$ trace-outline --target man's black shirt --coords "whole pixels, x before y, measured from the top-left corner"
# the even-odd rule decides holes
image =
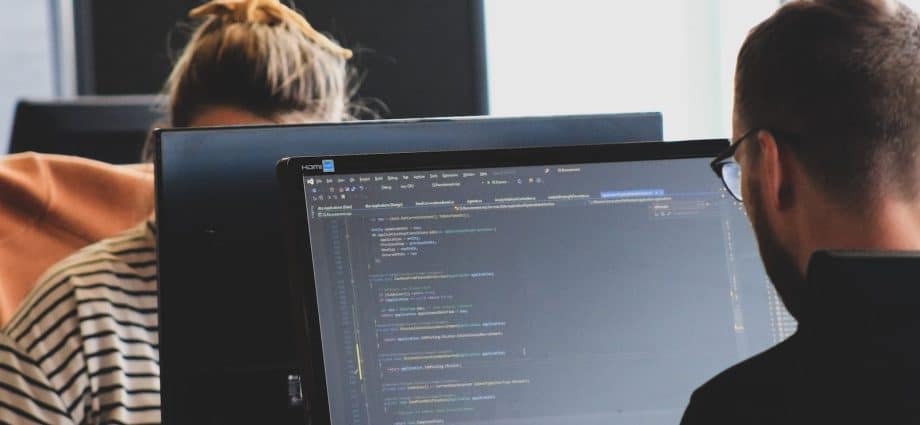
[[[800,318],[798,331],[784,342],[721,373],[695,391],[681,423],[685,425],[712,424],[920,423],[920,280],[920,255],[903,253],[892,255],[846,253],[842,255],[829,253],[813,258],[809,270],[806,317]]]

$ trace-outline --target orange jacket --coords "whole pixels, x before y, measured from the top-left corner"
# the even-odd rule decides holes
[[[139,223],[153,213],[153,169],[151,164],[121,166],[75,157],[30,153],[23,153],[0,157],[0,325],[7,323],[19,305],[27,295],[35,282],[46,269],[78,249],[102,239],[110,237]]]

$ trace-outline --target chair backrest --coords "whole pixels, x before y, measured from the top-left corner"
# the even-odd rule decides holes
[[[93,96],[54,100],[21,100],[17,105],[10,143],[10,153],[30,151],[78,156],[118,164],[140,162],[142,148],[149,132],[160,116],[155,107],[156,96]]]

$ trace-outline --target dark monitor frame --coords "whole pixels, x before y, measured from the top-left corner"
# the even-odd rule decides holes
[[[290,126],[267,126],[161,130],[156,133],[156,194],[157,198],[160,353],[163,420],[169,422],[191,420],[186,416],[206,402],[195,380],[206,374],[236,379],[226,385],[235,385],[247,376],[259,374],[274,383],[283,370],[298,371],[293,330],[288,303],[289,293],[280,223],[282,201],[274,172],[277,161],[287,156],[437,150],[451,151],[535,145],[592,144],[662,140],[662,117],[660,113],[514,118],[476,117],[378,121]],[[241,332],[260,332],[254,339],[262,338],[277,353],[251,364],[246,345],[229,340],[219,358],[208,357],[217,344],[223,347],[223,338],[200,338],[201,332],[215,332],[202,324],[201,305],[195,302],[213,303],[208,320],[218,327],[225,323],[217,318],[234,308],[252,313],[254,317]],[[235,305],[246,275],[260,277],[259,288],[246,296],[249,303],[285,303],[275,316],[285,315],[286,324],[255,315],[259,307]],[[239,293],[205,298],[202,285],[218,282]],[[246,199],[239,208],[259,215],[242,218],[225,212],[224,206],[236,207],[236,199]],[[238,228],[254,220],[258,223],[259,238]],[[244,262],[272,255],[272,261],[253,265]],[[237,254],[237,262],[221,256],[232,250],[251,254]],[[292,340],[280,344],[281,333]],[[208,266],[227,268],[232,272],[212,269]],[[265,268],[273,270],[262,279]],[[228,283],[220,278],[237,279]]]
[[[156,110],[157,96],[87,96],[72,98],[43,100],[35,99],[23,99],[18,102],[10,138],[9,153],[32,151],[44,153],[77,155],[113,163],[140,163],[143,145],[152,127],[161,116]],[[99,146],[80,146],[69,144],[65,137],[80,133],[102,133],[135,134],[135,140],[125,140],[126,149],[115,152],[104,152],[99,150]]]
[[[453,115],[484,115],[489,113],[486,48],[483,0],[455,0],[442,5],[406,0],[393,3],[368,0],[283,0],[305,12],[313,25],[356,51],[354,66],[367,75],[356,97],[383,100],[389,108],[376,108],[387,118],[431,117]],[[203,1],[199,0],[150,0],[127,2],[112,0],[73,0],[76,59],[76,83],[79,94],[153,93],[159,91],[172,66],[171,53],[178,52],[188,37],[185,30],[188,11]],[[126,52],[124,46],[126,33],[133,48]],[[430,54],[420,55],[413,53],[427,50]],[[424,78],[435,74],[441,78]]]
[[[347,174],[538,166],[554,166],[572,164],[584,164],[714,157],[728,147],[728,140],[699,140],[681,142],[627,143],[605,145],[439,152],[363,155],[299,157],[282,159],[277,166],[277,173],[285,204],[285,217],[287,241],[288,267],[296,330],[302,336],[296,341],[299,353],[304,362],[302,367],[305,386],[305,401],[310,408],[305,410],[305,424],[332,425],[324,364],[324,353],[319,322],[319,310],[308,227],[304,219],[307,209],[303,180],[304,176],[331,176]],[[322,162],[329,159],[335,160],[335,173],[322,172]],[[318,171],[303,171],[304,165],[320,165]]]

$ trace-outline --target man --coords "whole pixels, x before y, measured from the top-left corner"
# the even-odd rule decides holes
[[[750,33],[739,54],[736,72],[732,148],[713,163],[729,190],[744,203],[758,239],[760,251],[769,276],[789,311],[799,320],[799,331],[783,343],[718,375],[695,392],[684,415],[683,424],[722,423],[916,423],[920,417],[920,297],[913,295],[913,279],[920,279],[920,256],[892,251],[920,251],[920,18],[907,7],[893,0],[802,0],[789,2]],[[819,277],[840,268],[862,270],[871,262],[861,255],[847,254],[841,257],[855,257],[823,270],[820,255],[808,269],[813,253],[824,250],[872,250],[871,256],[903,259],[915,273],[886,273],[884,266],[859,277],[837,273],[836,280]]]

